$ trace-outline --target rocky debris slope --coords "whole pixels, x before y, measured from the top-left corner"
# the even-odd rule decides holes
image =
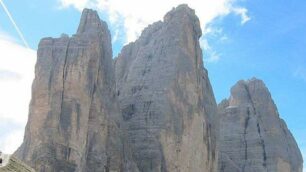
[[[236,85],[232,87],[230,98],[221,102],[218,107],[220,116],[220,129],[219,148],[220,150],[218,171],[223,172],[302,172],[302,157],[298,147],[292,135],[288,129],[285,123],[279,116],[276,106],[273,101],[269,92],[264,83],[260,80],[254,78],[247,81],[239,81]]]
[[[19,158],[32,166],[38,171],[63,171],[67,172],[78,171],[119,171],[124,169],[122,145],[120,134],[119,126],[121,118],[115,93],[115,83],[114,70],[112,64],[112,57],[111,38],[110,33],[105,22],[101,21],[95,11],[85,9],[82,14],[80,24],[77,33],[71,37],[64,35],[59,38],[45,38],[40,41],[37,55],[38,57],[35,72],[35,78],[32,88],[32,98],[30,106],[29,119],[26,128],[24,142],[15,154]]]
[[[217,159],[213,117],[217,114],[217,108],[207,72],[203,65],[201,49],[199,45],[199,39],[201,35],[200,23],[193,10],[186,5],[181,5],[164,15],[164,20],[152,24],[145,29],[138,40],[125,46],[115,61],[117,92],[119,98],[123,121],[122,125],[126,130],[126,137],[132,149],[133,160],[137,163],[139,170],[145,172],[164,172],[168,171],[201,172],[210,172],[215,171]]]
[[[24,163],[13,156],[9,156],[7,157],[6,157],[8,161],[7,164],[2,164],[2,167],[0,164],[0,172],[34,172],[36,171]]]

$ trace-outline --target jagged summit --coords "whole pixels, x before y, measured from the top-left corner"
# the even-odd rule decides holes
[[[272,103],[273,101],[271,97],[270,93],[268,89],[262,80],[255,78],[251,78],[253,79],[245,80],[241,80],[236,83],[231,89],[231,96],[229,100],[232,105],[255,103],[253,102],[259,102]]]
[[[195,33],[198,38],[201,37],[202,33],[199,20],[195,13],[195,10],[190,8],[187,4],[182,4],[174,8],[170,11],[164,16],[164,22],[168,23],[170,22],[174,22],[174,24],[179,25],[186,25],[186,24],[194,28]]]
[[[198,18],[195,14],[195,11],[192,9],[186,4],[182,4],[168,12],[164,17],[164,20],[153,23],[147,26],[142,32],[138,40],[135,40],[141,43],[147,43],[149,38],[150,39],[155,39],[151,36],[153,35],[157,35],[161,33],[165,34],[166,31],[169,36],[174,35],[178,36],[182,36],[185,34],[195,37],[191,39],[197,40],[201,37],[202,33],[200,25],[200,22]],[[177,38],[173,38],[173,42],[177,40]]]
[[[240,84],[250,85],[256,83],[260,84],[261,85],[265,85],[265,84],[262,80],[255,77],[250,78],[252,79],[243,80],[239,80],[235,85]]]
[[[200,22],[193,9],[184,4],[173,9],[165,15],[164,20],[154,23],[147,27],[136,41],[125,46],[116,59],[112,60],[111,36],[106,23],[100,20],[96,11],[88,9],[83,11],[77,33],[70,37],[63,35],[59,38],[46,38],[41,40],[37,53],[38,57],[35,72],[35,77],[32,87],[32,96],[23,145],[13,154],[39,172],[101,172],[181,172],[272,172],[276,171],[281,172],[302,172],[301,156],[294,139],[283,121],[279,117],[269,91],[261,80],[255,79],[240,81],[231,89],[231,97],[220,104],[217,111],[217,106],[207,72],[203,64],[203,57],[199,42],[201,34]]]
[[[235,86],[238,85],[245,85],[247,87],[251,87],[255,86],[257,88],[263,88],[267,90],[269,89],[266,87],[264,82],[262,82],[264,81],[255,77],[250,78],[252,79],[243,80],[239,80],[235,85]]]
[[[288,129],[284,121],[280,118],[275,104],[268,89],[262,80],[253,78],[249,80],[239,80],[231,89],[231,95],[229,99],[223,101],[218,105],[220,122],[219,148],[220,152],[219,159],[219,171],[224,172],[238,172],[245,171],[256,172],[268,172],[272,171],[283,172],[301,172],[303,160],[297,145],[292,135]]]
[[[191,18],[197,18],[197,15],[196,17],[194,9],[192,9],[186,4],[182,4],[176,7],[173,7],[171,11],[169,11],[166,15],[165,13],[164,20],[166,22],[174,18],[180,17],[187,16]]]
[[[99,30],[100,29],[103,22],[100,19],[98,15],[97,11],[90,9],[85,8],[82,13],[79,26],[77,32],[78,34],[86,32],[94,32]]]

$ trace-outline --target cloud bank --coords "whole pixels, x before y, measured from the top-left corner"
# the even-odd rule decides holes
[[[0,59],[0,94],[2,98],[0,100],[1,107],[0,112],[0,124],[1,128],[0,137],[0,150],[6,153],[13,153],[21,143],[23,139],[23,134],[25,125],[27,120],[28,112],[28,108],[31,95],[31,84],[34,77],[34,68],[36,57],[36,51],[22,46],[18,44],[12,39],[8,36],[0,32],[0,50],[1,54]]]

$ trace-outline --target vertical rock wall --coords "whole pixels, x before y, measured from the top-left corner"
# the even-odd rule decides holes
[[[35,78],[32,88],[32,98],[30,106],[29,119],[26,128],[24,142],[15,154],[18,157],[31,165],[38,171],[99,171],[103,169],[106,171],[114,170],[119,171],[123,168],[122,161],[122,143],[119,136],[120,133],[118,128],[120,120],[119,112],[115,94],[115,85],[114,74],[112,66],[112,60],[111,37],[108,29],[106,23],[101,21],[95,11],[85,9],[82,14],[81,21],[77,33],[71,37],[64,35],[60,38],[45,38],[41,40],[38,50],[38,57],[35,72]]]
[[[297,145],[292,135],[288,129],[284,121],[280,118],[276,107],[267,88],[262,81],[255,78],[247,81],[239,81],[231,90],[231,95],[229,99],[224,101],[219,104],[220,122],[220,138],[218,142],[220,146],[219,165],[219,171],[222,172],[302,172],[302,157]]]
[[[112,59],[111,37],[105,22],[101,21],[94,10],[84,9],[77,33],[71,37],[63,35],[59,38],[43,38],[39,45],[28,121],[23,143],[14,155],[40,172],[189,172],[302,172],[302,157],[294,139],[283,120],[281,120],[268,90],[261,80],[240,81],[231,89],[231,97],[219,104],[218,110],[208,76],[208,71],[203,67],[202,53],[199,43],[201,35],[200,23],[194,11],[186,5],[180,5],[166,14],[163,20],[148,26],[137,40],[125,46],[115,60]]]
[[[206,172],[214,171],[216,167],[216,152],[215,135],[213,125],[213,118],[216,114],[216,105],[215,101],[206,70],[203,66],[202,56],[202,52],[199,45],[199,39],[201,35],[200,23],[193,10],[186,5],[180,5],[165,15],[163,22],[159,21],[147,27],[143,32],[138,40],[125,46],[117,58],[115,63],[116,71],[117,94],[119,98],[123,120],[123,125],[126,129],[128,141],[132,149],[133,158],[137,165],[140,171],[151,172],[179,171],[190,172]]]

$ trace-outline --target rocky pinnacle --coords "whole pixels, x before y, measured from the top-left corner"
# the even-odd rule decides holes
[[[230,98],[223,101],[219,104],[220,124],[220,136],[218,141],[220,150],[219,161],[219,171],[222,172],[302,172],[302,157],[297,145],[292,135],[288,129],[285,123],[279,116],[277,109],[265,84],[260,80],[255,78],[245,81],[240,81],[232,87]]]
[[[166,14],[163,21],[156,22],[144,29],[138,40],[125,46],[115,61],[117,90],[118,97],[123,120],[122,126],[126,128],[126,137],[132,149],[132,156],[140,171],[151,172],[181,171],[188,172],[202,171],[203,172],[210,172],[215,171],[217,159],[214,127],[213,122],[213,118],[216,114],[216,105],[215,101],[206,70],[203,66],[202,53],[199,43],[201,32],[200,24],[195,12],[186,5],[180,5]]]
[[[61,171],[69,172],[78,171],[99,171],[103,169],[106,171],[120,171],[123,167],[122,144],[118,125],[120,121],[119,111],[114,89],[115,85],[114,74],[112,66],[112,60],[111,37],[108,29],[106,23],[100,20],[96,11],[85,9],[82,14],[80,25],[77,33],[71,37],[64,35],[59,38],[44,38],[40,42],[37,54],[37,62],[35,70],[35,78],[32,88],[32,98],[30,106],[29,119],[26,128],[24,142],[15,154],[19,158],[32,166],[38,171],[46,172]]]
[[[13,155],[39,172],[233,172],[302,172],[302,157],[295,141],[283,120],[279,116],[275,105],[268,90],[261,80],[240,81],[231,89],[231,97],[225,100],[217,107],[207,70],[204,68],[202,52],[199,41],[202,34],[199,20],[194,10],[183,4],[169,11],[162,20],[154,23],[145,28],[137,40],[124,46],[118,57],[113,59],[112,54],[111,36],[106,23],[100,20],[96,11],[84,9],[77,32],[70,37],[64,34],[59,38],[43,38],[39,44],[28,120],[23,143]]]

